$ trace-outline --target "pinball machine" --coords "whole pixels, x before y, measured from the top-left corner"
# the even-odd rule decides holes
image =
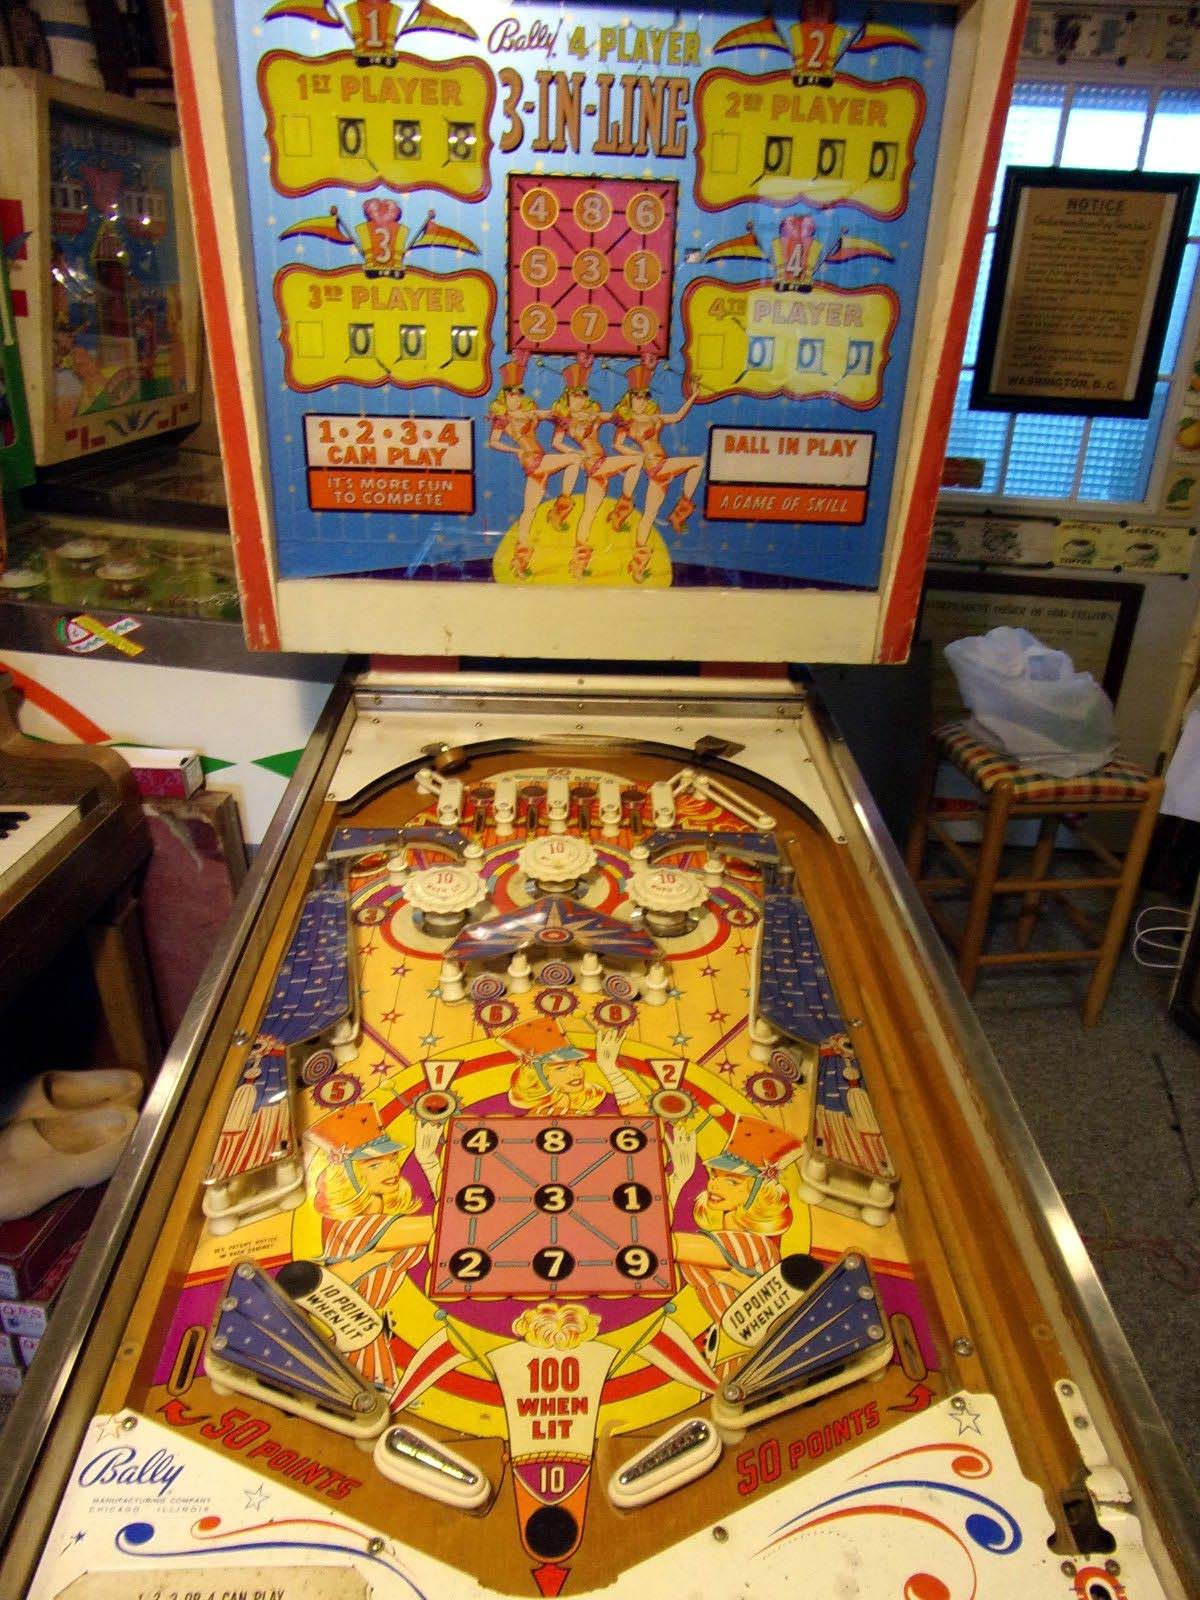
[[[779,1594],[948,1597],[1183,1595],[1195,1577],[1197,1516],[1186,1477],[1084,1253],[838,734],[803,680],[772,661],[899,661],[910,639],[944,431],[1021,18],[1007,3],[688,12],[284,0],[264,8],[172,6],[175,63],[248,637],[259,647],[372,651],[335,686],[109,1193],[13,1425],[0,1592],[50,1597]]]

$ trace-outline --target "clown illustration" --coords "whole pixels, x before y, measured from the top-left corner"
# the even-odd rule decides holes
[[[522,1062],[512,1074],[508,1095],[510,1105],[535,1117],[583,1116],[601,1109],[610,1092],[622,1114],[645,1114],[648,1105],[642,1087],[618,1063],[622,1033],[617,1029],[600,1029],[596,1031],[594,1064],[604,1083],[588,1072],[588,1053],[571,1045],[556,1019],[540,1017],[510,1029],[502,1038]]]
[[[550,477],[569,468],[577,470],[584,462],[579,452],[558,449],[547,453],[537,439],[537,424],[551,417],[551,412],[542,411],[524,389],[524,374],[529,355],[521,354],[501,367],[501,390],[489,408],[490,429],[487,443],[490,449],[516,455],[526,479],[522,511],[517,526],[517,540],[512,562],[513,575],[519,578],[528,577],[534,551],[530,536],[535,515],[545,496]],[[565,526],[564,494],[555,501],[553,519],[558,527]]]
[[[369,1103],[341,1107],[315,1123],[308,1137],[330,1157],[316,1184],[315,1207],[322,1219],[323,1260],[374,1309],[382,1313],[410,1271],[424,1256],[433,1228],[433,1215],[425,1211],[401,1169],[407,1148],[393,1141],[382,1125],[377,1108]],[[392,1394],[399,1380],[385,1319],[384,1331],[369,1345],[347,1356],[366,1378]],[[440,1181],[440,1126],[417,1122],[413,1153],[436,1199]]]
[[[682,492],[667,520],[676,533],[681,533],[695,507],[694,497],[705,462],[701,456],[669,456],[660,439],[666,426],[683,421],[695,403],[699,389],[693,389],[676,412],[664,414],[649,391],[655,365],[645,357],[627,372],[628,390],[615,407],[615,450],[638,465],[646,480],[645,502],[635,535],[635,547],[628,569],[635,582],[643,582],[651,560],[650,535],[670,484],[678,477],[683,477]],[[626,501],[624,495],[614,511],[614,522],[624,516]]]
[[[693,1220],[699,1232],[674,1232],[675,1258],[684,1277],[715,1324],[753,1279],[781,1260],[781,1240],[793,1221],[790,1199],[780,1177],[784,1169],[800,1157],[802,1146],[792,1135],[757,1118],[738,1117],[723,1151],[704,1163],[708,1182],[693,1204]],[[681,1126],[675,1128],[672,1143],[672,1193],[677,1195],[695,1168],[695,1136]]]
[[[556,423],[551,450],[559,451],[568,448],[568,441],[579,447],[585,480],[583,508],[576,530],[569,570],[572,577],[587,577],[593,548],[589,538],[596,515],[606,495],[607,486],[615,475],[624,474],[622,497],[616,507],[626,506],[624,515],[613,514],[612,525],[621,529],[632,507],[631,493],[640,469],[623,454],[607,454],[599,439],[601,426],[614,420],[612,412],[605,412],[587,390],[594,358],[590,352],[584,353],[564,371],[564,390],[550,408]],[[572,467],[565,473],[556,512],[572,492],[578,477],[578,468]]]

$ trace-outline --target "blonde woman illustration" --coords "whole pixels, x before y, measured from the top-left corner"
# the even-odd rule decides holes
[[[650,539],[654,521],[663,504],[669,486],[676,478],[683,477],[682,491],[667,521],[676,533],[681,533],[695,507],[694,497],[705,464],[701,456],[670,456],[661,442],[664,429],[685,419],[697,399],[698,388],[693,388],[677,411],[665,414],[649,392],[653,369],[644,361],[627,372],[628,389],[615,408],[614,450],[636,459],[646,480],[644,508],[635,533],[635,548],[628,568],[635,582],[645,581],[650,563]]]
[[[643,1088],[618,1063],[622,1033],[616,1029],[596,1030],[594,1064],[603,1083],[590,1073],[588,1055],[570,1044],[555,1018],[541,1017],[513,1028],[504,1035],[504,1041],[521,1059],[510,1080],[508,1100],[516,1109],[538,1117],[580,1116],[599,1110],[611,1092],[620,1113],[643,1114],[649,1109]]]
[[[534,550],[531,538],[534,519],[538,508],[545,498],[549,481],[556,473],[572,469],[576,475],[583,459],[579,452],[563,450],[545,451],[537,438],[538,424],[551,417],[551,413],[540,409],[524,389],[523,382],[528,355],[523,354],[504,364],[501,370],[501,390],[488,409],[489,424],[488,447],[498,452],[516,455],[526,480],[522,509],[516,528],[516,545],[511,565],[515,578],[529,577]],[[555,503],[553,519],[560,528],[565,526],[564,500],[569,511],[570,502],[564,493]]]
[[[694,1201],[692,1216],[697,1232],[673,1232],[674,1255],[684,1279],[693,1289],[714,1324],[752,1281],[781,1259],[781,1240],[793,1222],[790,1198],[781,1180],[782,1170],[800,1155],[801,1144],[784,1131],[754,1118],[738,1118],[723,1151],[704,1163],[708,1183]],[[672,1133],[672,1170],[669,1188],[673,1203],[693,1173],[696,1160],[695,1135],[679,1124]]]
[[[433,1229],[432,1209],[424,1211],[401,1167],[408,1149],[389,1138],[373,1105],[342,1107],[316,1124],[309,1136],[333,1158],[317,1179],[314,1203],[321,1220],[324,1263],[378,1312],[383,1312],[412,1268],[424,1258]],[[365,1378],[391,1395],[400,1380],[386,1324],[374,1342],[346,1356]],[[439,1188],[441,1127],[417,1121],[413,1153],[436,1199]]]

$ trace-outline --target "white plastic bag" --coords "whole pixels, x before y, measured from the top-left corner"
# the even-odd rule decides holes
[[[1025,628],[998,627],[981,636],[962,638],[944,647],[978,736],[1023,763],[1051,775],[1067,778],[1096,770],[1112,758],[1116,748],[1112,703],[1089,673],[1076,671],[1069,654],[1046,646]]]

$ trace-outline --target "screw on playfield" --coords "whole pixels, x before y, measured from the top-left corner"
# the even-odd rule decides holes
[[[137,1427],[137,1418],[131,1415],[123,1418],[121,1422],[122,1429],[126,1431],[130,1431]]]
[[[712,1530],[712,1535],[715,1541],[722,1543],[727,1542],[729,1537],[728,1530],[722,1525],[715,1525]]]
[[[381,1553],[385,1548],[385,1542],[383,1538],[379,1536],[374,1536],[369,1541],[367,1546],[369,1553],[377,1555]]]
[[[1075,1563],[1069,1559],[1064,1559],[1060,1565],[1060,1569],[1065,1576],[1073,1578],[1075,1574]]]
[[[961,1357],[968,1357],[974,1355],[974,1346],[971,1340],[963,1335],[955,1339],[953,1346],[954,1352]]]
[[[1105,1562],[1105,1572],[1114,1577],[1119,1575],[1121,1570],[1120,1563],[1114,1559],[1110,1558]]]
[[[960,1396],[955,1396],[950,1401],[950,1408],[956,1412],[963,1412],[966,1408],[966,1400]]]

